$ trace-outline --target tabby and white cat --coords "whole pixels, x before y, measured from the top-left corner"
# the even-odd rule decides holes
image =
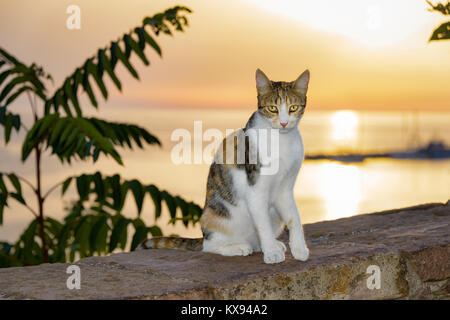
[[[256,84],[258,96],[258,110],[253,113],[243,130],[244,133],[250,129],[269,130],[275,129],[279,131],[278,139],[269,143],[277,143],[278,154],[277,159],[271,159],[278,161],[278,171],[274,174],[262,174],[262,169],[269,164],[261,162],[258,156],[258,144],[247,134],[245,140],[245,160],[242,164],[235,158],[231,163],[225,160],[227,141],[231,136],[224,139],[211,165],[207,182],[207,190],[205,206],[200,222],[204,238],[193,239],[170,237],[159,237],[146,240],[141,243],[138,249],[160,248],[204,251],[229,256],[245,256],[262,250],[265,263],[278,263],[284,261],[286,248],[277,238],[287,224],[289,231],[289,247],[294,258],[305,262],[309,255],[300,218],[293,195],[293,188],[304,157],[302,138],[298,129],[298,124],[304,113],[306,105],[306,96],[310,75],[307,69],[294,82],[277,82],[269,80],[259,68],[256,72]],[[248,160],[251,151],[256,152],[257,158],[256,164]],[[242,141],[234,138],[234,153]]]

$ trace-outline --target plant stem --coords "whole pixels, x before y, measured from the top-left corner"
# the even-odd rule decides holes
[[[37,217],[39,228],[40,238],[41,236],[42,247],[43,263],[48,263],[48,249],[46,243],[44,225],[44,217],[43,206],[44,198],[42,197],[41,184],[41,168],[40,164],[41,156],[41,151],[38,145],[35,149],[36,155],[36,169],[37,187],[36,191],[38,202],[38,217]]]
[[[42,247],[42,251],[43,263],[48,263],[48,250],[45,237],[44,215],[43,208],[43,204],[45,199],[42,195],[41,180],[41,150],[38,144],[35,148],[36,160],[36,187],[35,191],[37,196],[38,204],[38,213],[37,218],[39,230],[39,235],[41,239]],[[38,117],[36,107],[28,91],[27,94],[32,111],[35,124],[38,120]]]

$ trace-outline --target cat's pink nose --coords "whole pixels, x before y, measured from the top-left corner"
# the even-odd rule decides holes
[[[280,122],[281,125],[284,129],[286,127],[288,123],[287,122],[285,123]]]

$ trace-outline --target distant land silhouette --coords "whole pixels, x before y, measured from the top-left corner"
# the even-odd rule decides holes
[[[450,158],[450,148],[443,142],[438,140],[430,141],[427,145],[414,149],[393,151],[381,153],[358,153],[336,154],[328,154],[308,155],[304,156],[306,160],[331,160],[348,163],[351,162],[361,162],[366,159],[375,158],[407,159],[428,160],[446,159]]]

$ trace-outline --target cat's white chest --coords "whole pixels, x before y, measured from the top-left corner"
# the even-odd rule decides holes
[[[279,174],[283,176],[287,174],[296,174],[300,167],[304,157],[303,142],[299,131],[297,130],[293,131],[286,134],[280,134],[279,141],[279,146],[278,159],[275,158],[273,159],[279,162]]]
[[[248,183],[248,178],[244,170],[233,170],[233,183],[236,191],[240,198],[245,198],[248,192],[254,192],[259,193],[259,190],[278,190],[283,185],[289,186],[293,185],[300,169],[304,156],[302,139],[298,130],[294,130],[286,134],[279,134],[279,137],[269,142],[267,149],[271,151],[269,156],[266,155],[265,159],[260,162],[262,166],[259,171],[258,176],[254,185]],[[278,193],[274,192],[270,195],[275,195]]]

